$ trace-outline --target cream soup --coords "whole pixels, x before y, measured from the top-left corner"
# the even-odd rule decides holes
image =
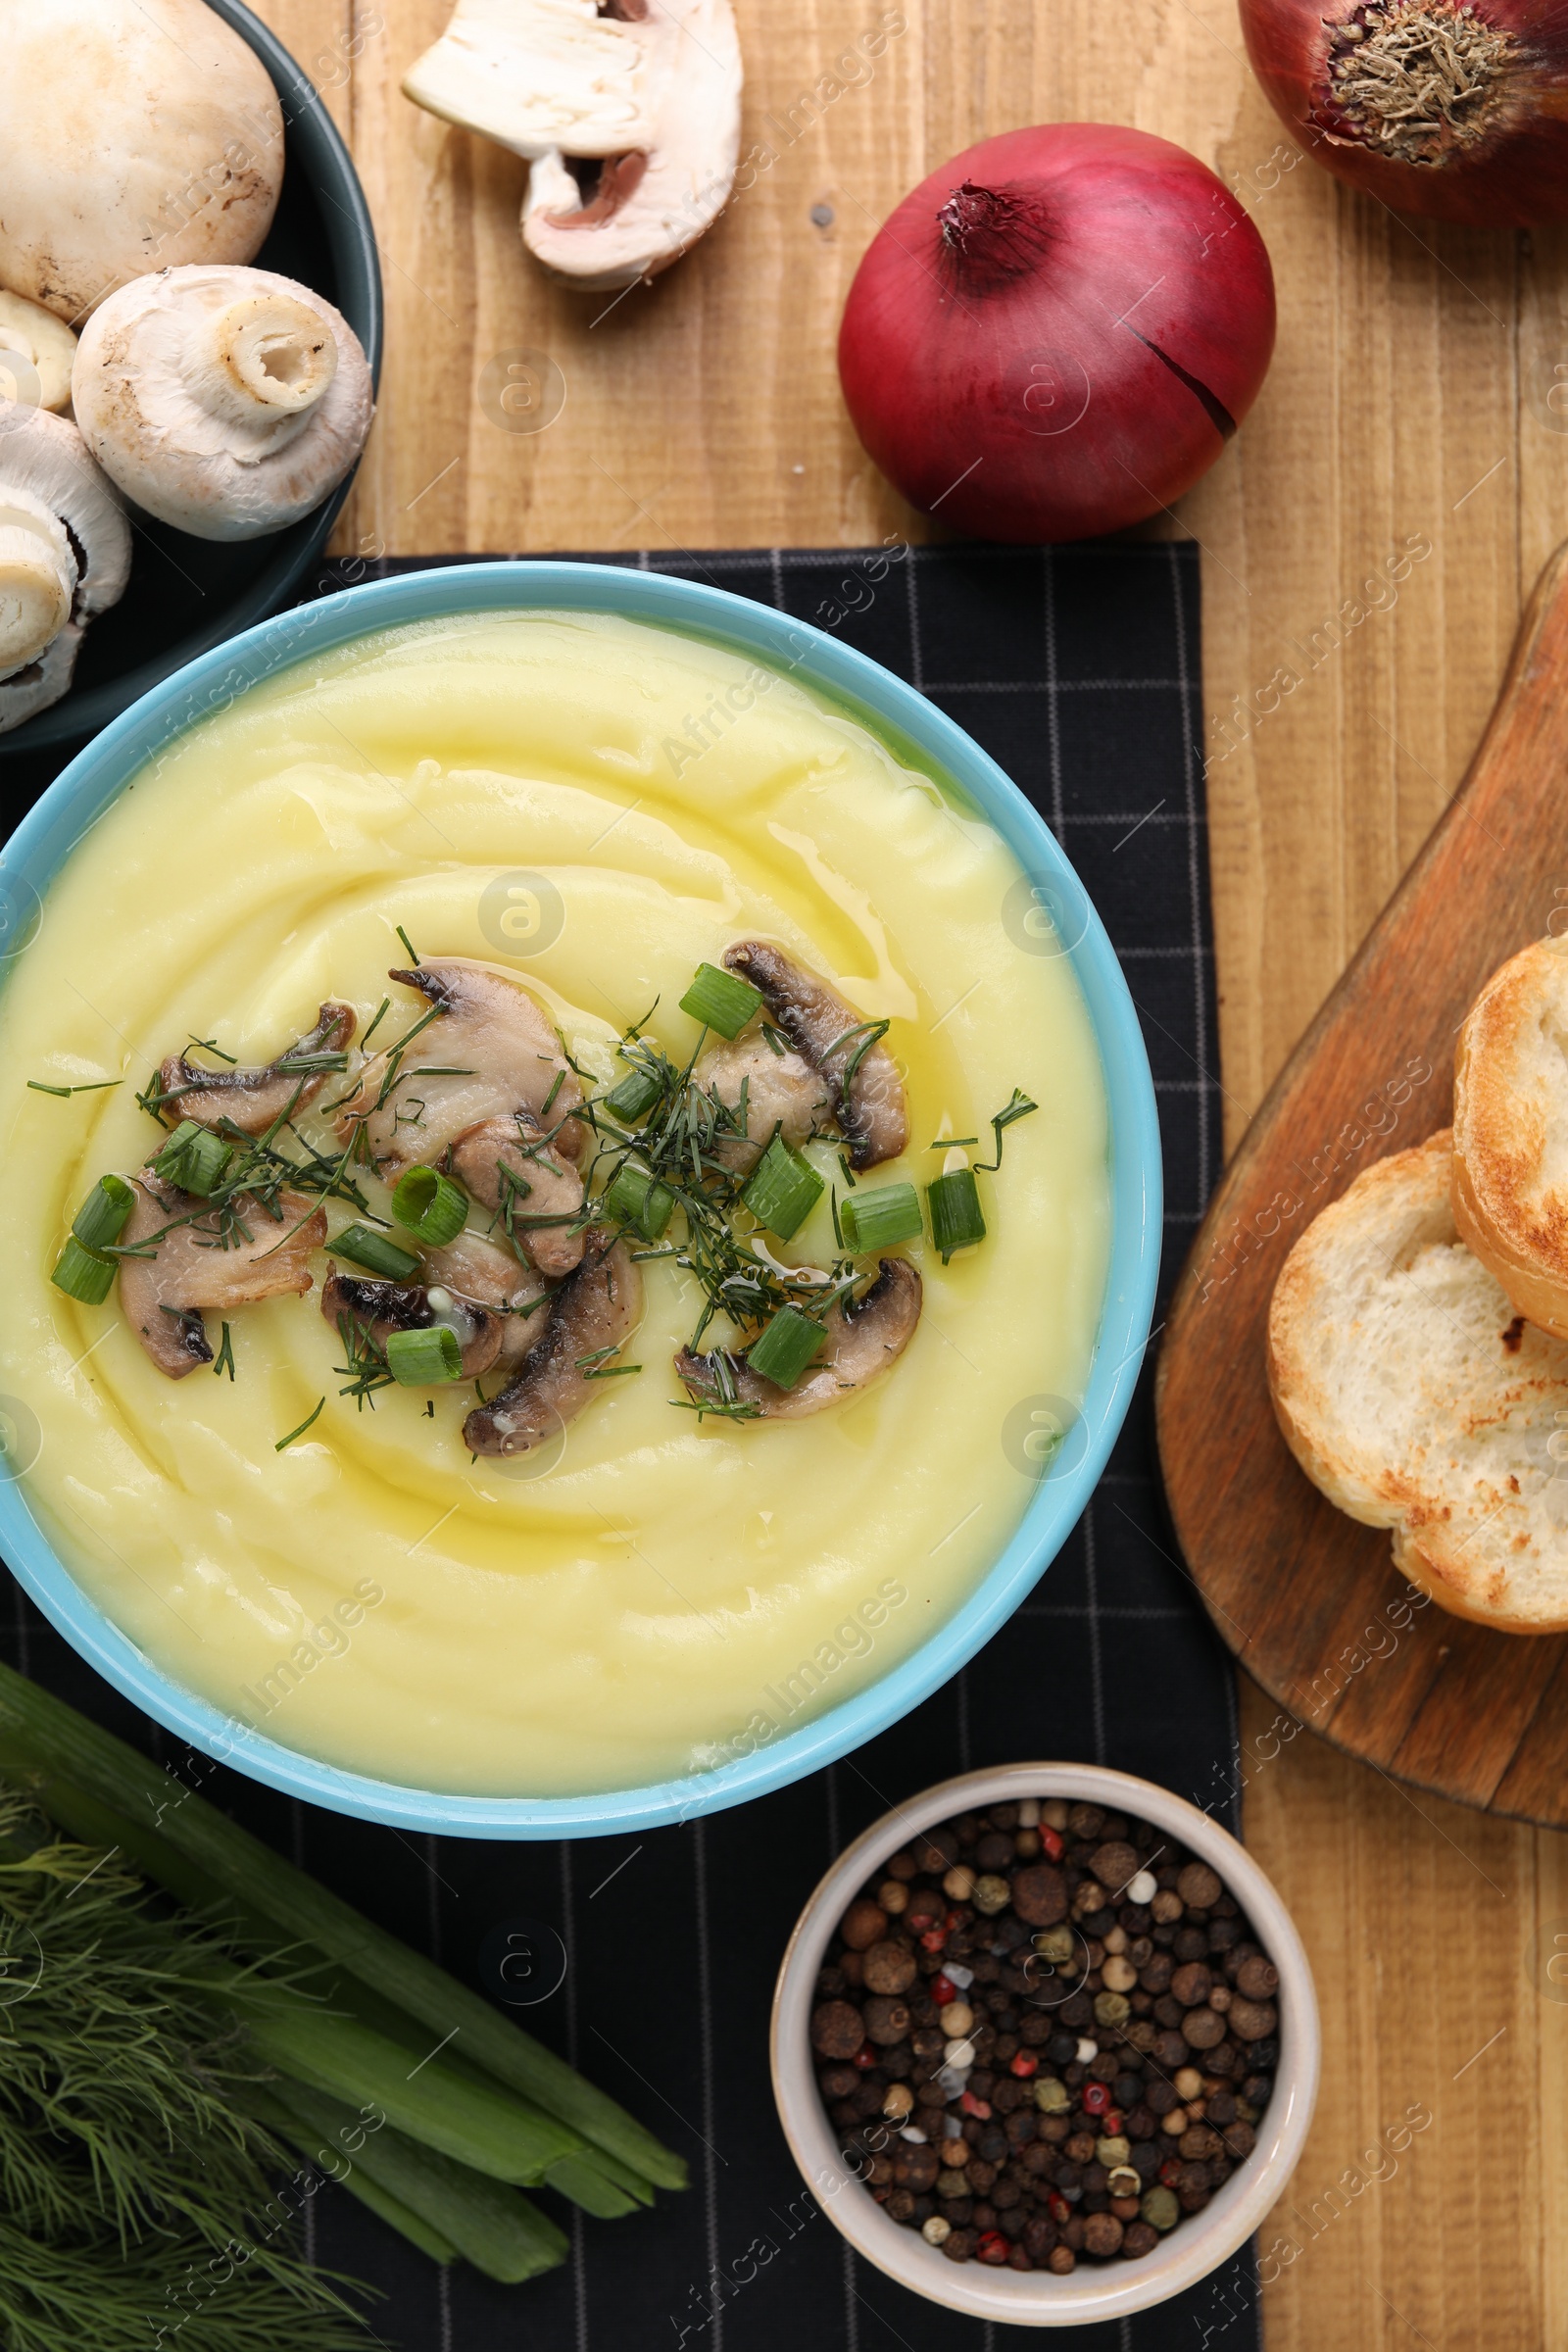
[[[295,1750],[399,1784],[456,1792],[565,1794],[639,1786],[744,1755],[889,1671],[963,1600],[1018,1524],[1034,1489],[1008,1417],[1032,1397],[1082,1398],[1102,1298],[1109,1224],[1106,1107],[1095,1039],[1067,958],[1043,949],[1017,863],[993,828],[855,719],[782,675],[694,638],[607,616],[494,614],[387,632],[287,671],[169,746],[74,849],[1,995],[0,1386],[35,1413],[42,1440],[24,1491],[64,1562],[120,1628],[177,1682]],[[319,1310],[328,1252],[313,1254],[314,1291],[244,1305],[227,1316],[233,1365],[170,1380],[145,1353],[117,1300],[83,1306],[49,1281],[74,1212],[106,1170],[132,1176],[165,1138],[135,1098],[160,1062],[199,1039],[243,1063],[267,1063],[339,999],[382,1051],[424,1007],[387,975],[411,961],[399,929],[420,956],[473,958],[518,980],[553,1021],[591,1092],[625,1075],[615,1047],[634,1022],[679,1060],[700,1035],[678,1004],[696,970],[742,937],[770,940],[886,1032],[907,1093],[908,1148],[861,1182],[926,1184],[946,1166],[994,1157],[989,1122],[1019,1088],[1041,1107],[1007,1131],[1001,1172],[978,1177],[988,1238],[943,1262],[926,1238],[904,1246],[924,1281],[919,1326],[891,1370],[833,1409],[797,1422],[700,1417],[672,1370],[703,1302],[694,1278],[666,1256],[646,1260],[641,1327],[560,1443],[514,1461],[471,1457],[462,1439],[472,1385],[344,1396],[344,1347]],[[804,1146],[830,1189],[776,1259],[826,1267],[835,1256],[831,1190],[847,1191],[836,1139]]]

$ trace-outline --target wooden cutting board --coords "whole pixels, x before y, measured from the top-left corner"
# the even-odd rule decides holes
[[[1221,1636],[1287,1716],[1266,1739],[1271,1754],[1303,1724],[1386,1772],[1462,1802],[1552,1826],[1568,1826],[1568,1636],[1530,1638],[1495,1633],[1419,1602],[1392,1564],[1389,1534],[1359,1526],[1333,1507],[1301,1474],[1276,1427],[1263,1370],[1270,1293],[1290,1248],[1311,1218],[1382,1155],[1416,1144],[1450,1121],[1455,1032],[1490,974],[1530,940],[1568,929],[1568,545],[1547,564],[1522,623],[1496,707],[1460,791],[1255,1116],[1222,1181],[1181,1277],[1159,1353],[1156,1386],[1158,1439],[1169,1505],[1184,1555]]]

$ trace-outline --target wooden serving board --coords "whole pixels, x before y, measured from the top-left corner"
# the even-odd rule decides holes
[[[1388,1533],[1359,1526],[1333,1507],[1301,1474],[1279,1433],[1265,1385],[1264,1352],[1268,1299],[1289,1249],[1313,1216],[1380,1156],[1418,1143],[1450,1120],[1455,1031],[1494,967],[1536,937],[1568,929],[1568,545],[1549,561],[1523,620],[1497,703],[1461,789],[1256,1114],[1223,1179],[1186,1264],[1160,1348],[1156,1385],[1158,1438],[1168,1501],[1185,1557],[1222,1638],[1291,1718],[1393,1775],[1462,1802],[1552,1826],[1568,1826],[1568,1638],[1498,1634],[1419,1601],[1393,1566]]]

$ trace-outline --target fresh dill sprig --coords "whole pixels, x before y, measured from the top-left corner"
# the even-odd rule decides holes
[[[299,2161],[256,2115],[265,2069],[223,2007],[225,1992],[251,1982],[217,1931],[185,1914],[176,1925],[154,1911],[122,1857],[56,1839],[19,1797],[0,1789],[0,2333],[8,2352],[56,2352],[65,2344],[108,2352],[147,2352],[160,2341],[198,2352],[349,2352],[368,2341],[328,2278],[308,2265],[275,2185]]]
[[[221,1325],[221,1345],[211,1368],[216,1376],[220,1376],[225,1370],[232,1384],[236,1376],[235,1363],[232,1348],[230,1325],[225,1320]]]

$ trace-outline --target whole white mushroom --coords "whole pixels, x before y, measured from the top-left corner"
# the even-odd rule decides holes
[[[0,283],[74,324],[120,283],[164,266],[251,261],[272,220],[283,173],[283,122],[270,78],[254,50],[201,0],[0,0],[0,154],[5,160],[0,216]]]
[[[75,419],[93,455],[127,499],[161,519],[203,539],[237,542],[276,531],[314,511],[347,474],[363,449],[374,412],[370,370],[359,339],[337,310],[315,290],[277,274],[251,269],[190,266],[139,278],[113,295],[96,311],[83,329],[72,376]]]
[[[90,619],[120,599],[128,578],[131,549],[127,519],[74,424],[44,410],[10,406],[0,413],[0,733],[9,730],[59,700],[69,689],[84,628]]]

